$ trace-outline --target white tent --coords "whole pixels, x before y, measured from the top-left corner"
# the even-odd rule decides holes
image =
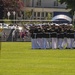
[[[53,21],[55,21],[59,19],[63,19],[68,21],[71,22],[72,20],[69,16],[61,14],[62,15],[57,15],[52,18]]]

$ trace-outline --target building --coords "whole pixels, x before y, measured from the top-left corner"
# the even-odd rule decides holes
[[[23,9],[25,13],[24,16],[25,19],[43,19],[41,20],[47,19],[51,19],[53,16],[55,11],[56,12],[66,12],[70,11],[70,9],[66,10],[65,7],[66,9],[66,4],[65,3],[61,4],[57,1],[59,0],[23,0],[23,1],[25,5],[24,9]],[[27,14],[28,13],[30,14]]]

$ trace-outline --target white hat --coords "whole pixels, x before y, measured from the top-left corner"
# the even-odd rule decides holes
[[[55,24],[55,26],[59,26],[59,24]]]
[[[71,24],[69,24],[69,26],[74,26]]]

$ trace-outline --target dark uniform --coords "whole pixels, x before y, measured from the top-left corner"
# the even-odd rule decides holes
[[[52,41],[52,49],[56,49],[57,47],[57,28],[53,27],[52,26],[52,31],[51,35]]]

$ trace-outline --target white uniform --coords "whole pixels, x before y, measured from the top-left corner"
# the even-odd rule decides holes
[[[72,45],[71,38],[67,38],[67,48],[72,48]]]
[[[56,49],[57,47],[57,38],[52,38],[52,49]]]
[[[62,47],[65,48],[67,47],[67,38],[64,38],[62,43]]]
[[[61,49],[63,48],[63,43],[62,45],[63,41],[63,38],[59,38],[58,41],[58,48]]]

